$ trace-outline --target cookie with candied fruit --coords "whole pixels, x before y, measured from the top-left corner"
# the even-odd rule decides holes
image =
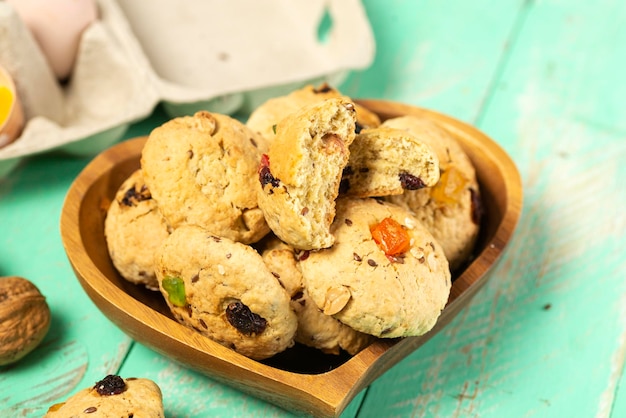
[[[439,159],[440,173],[439,181],[432,187],[412,191],[407,190],[402,194],[388,197],[387,200],[405,207],[413,211],[418,219],[425,225],[442,246],[453,271],[457,271],[470,257],[479,233],[482,211],[480,190],[475,171],[470,159],[452,134],[432,121],[418,116],[410,115],[387,120],[381,126],[404,130],[411,133],[433,148]]]
[[[451,284],[451,278],[448,262],[441,247],[424,226],[407,210],[396,205],[371,198],[352,198],[344,197],[337,200],[337,214],[331,229],[336,239],[334,245],[328,249],[300,253],[298,259],[304,282],[311,298],[322,311],[358,331],[384,338],[389,338],[421,335],[432,329],[448,300]]]
[[[223,237],[219,237],[197,226],[182,226],[173,231],[156,253],[156,272],[161,291],[173,315],[180,323],[241,354],[254,359],[265,359],[285,350],[293,345],[297,322],[295,314],[291,310],[289,296],[265,264],[261,256],[251,246],[242,244]]]

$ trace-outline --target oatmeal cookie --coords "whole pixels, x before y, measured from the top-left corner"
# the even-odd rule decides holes
[[[262,159],[258,177],[257,187],[258,203],[270,228],[282,240],[298,249],[312,249],[329,247],[333,243],[333,238],[329,231],[334,215],[335,200],[338,195],[342,172],[349,159],[349,147],[354,139],[355,109],[351,101],[341,98],[333,98],[306,107],[282,120],[278,125],[276,138],[270,145],[268,154]]]
[[[186,224],[198,225],[217,235],[244,243],[255,243],[270,231],[258,206],[255,189],[257,181],[256,171],[261,153],[263,140],[238,121],[225,115],[201,111],[192,116],[186,116],[173,119],[152,131],[142,151],[141,165],[146,183],[163,214],[173,229]]]
[[[451,285],[451,278],[447,260],[440,246],[433,237],[410,212],[398,206],[370,198],[339,198],[337,202],[337,214],[331,229],[336,238],[334,245],[327,249],[302,253],[298,258],[305,285],[310,296],[321,310],[358,331],[376,336],[389,338],[422,335],[433,327],[447,302]]]
[[[344,97],[337,89],[333,88],[327,84],[323,84],[317,87],[309,85],[294,91],[287,95],[274,98],[268,100],[255,109],[250,115],[246,123],[249,128],[261,135],[271,142],[275,136],[276,125],[284,118],[302,108],[327,99]],[[356,115],[356,122],[355,129],[357,133],[364,128],[371,128],[379,126],[381,122],[378,116],[366,108],[355,103]]]
[[[197,226],[180,226],[168,237],[156,254],[156,272],[161,291],[175,318],[184,325],[241,354],[254,359],[268,358],[292,346],[298,320],[291,309],[289,296],[265,264],[261,256],[251,247],[213,234]]]
[[[124,379],[115,375],[108,375],[92,387],[83,389],[64,402],[52,405],[48,410],[44,418],[93,416],[106,417],[141,417],[164,418],[164,411],[161,391],[156,383],[151,380],[143,378],[130,378]]]
[[[108,209],[104,227],[105,237],[109,254],[114,265],[121,276],[130,282],[143,285],[152,290],[158,290],[158,284],[154,270],[154,254],[157,248],[170,233],[169,227],[147,187],[144,182],[141,170],[136,170],[122,183]]]
[[[383,127],[368,129],[363,129],[356,136],[349,149],[350,153],[349,161],[343,172],[340,189],[340,193],[360,197],[377,197],[401,194],[406,190],[416,190],[435,185],[439,179],[439,166],[438,157],[430,146],[422,142],[415,136],[407,131]]]
[[[389,196],[388,200],[412,210],[420,221],[425,225],[441,245],[449,261],[452,271],[459,269],[470,257],[478,235],[482,210],[479,187],[473,165],[468,157],[454,137],[446,130],[430,120],[416,116],[404,116],[385,121],[382,126],[405,130],[414,134],[422,141],[430,145],[438,156],[441,173],[439,181],[434,187],[413,191],[408,191],[398,196]]]
[[[356,354],[374,340],[373,336],[359,332],[342,323],[331,316],[323,313],[312,300],[303,284],[302,275],[298,267],[294,249],[277,238],[272,238],[268,243],[262,254],[264,261],[274,275],[283,285],[291,299],[291,306],[297,316],[298,326],[295,337],[295,341],[304,345],[318,349],[325,353],[339,355],[342,349],[352,355]]]

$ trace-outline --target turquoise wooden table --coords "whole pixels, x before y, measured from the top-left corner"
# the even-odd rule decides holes
[[[352,96],[390,99],[435,109],[477,126],[504,147],[516,163],[523,179],[525,198],[521,220],[513,241],[485,287],[446,329],[369,386],[347,407],[344,417],[626,417],[626,255],[626,109],[626,3],[615,1],[448,0],[439,2],[365,0],[378,45],[375,63],[365,71],[352,74],[340,89]],[[46,296],[53,315],[52,326],[43,343],[20,363],[0,370],[0,417],[38,417],[51,406],[110,373],[151,378],[162,388],[167,417],[251,416],[288,417],[290,413],[184,368],[128,338],[91,303],[72,272],[61,243],[59,229],[60,211],[68,186],[89,160],[50,153],[26,160],[0,182],[0,276],[17,275],[31,279]],[[132,126],[125,138],[146,134],[168,117],[158,108],[151,117]]]

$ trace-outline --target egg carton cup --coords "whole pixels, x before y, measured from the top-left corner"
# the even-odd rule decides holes
[[[97,0],[99,16],[82,34],[78,53],[71,77],[66,84],[59,83],[29,30],[9,4],[0,1],[0,63],[12,76],[26,116],[26,123],[20,137],[12,143],[0,149],[0,177],[7,174],[23,157],[56,149],[78,156],[94,155],[120,140],[131,124],[151,114],[160,102],[171,117],[189,114],[201,109],[227,114],[247,113],[269,98],[283,94],[310,83],[327,82],[338,85],[350,70],[366,68],[373,60],[375,45],[369,21],[359,0],[310,0],[302,3],[289,0],[267,0],[260,2],[241,0],[151,0]]]

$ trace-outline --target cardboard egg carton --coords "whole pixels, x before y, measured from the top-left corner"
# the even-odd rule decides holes
[[[22,157],[51,150],[58,150],[81,155],[96,154],[122,138],[129,125],[149,115],[159,102],[172,117],[204,109],[225,114],[246,113],[270,97],[286,93],[305,84],[326,81],[337,86],[349,70],[363,68],[371,63],[374,53],[374,41],[369,23],[359,0],[314,0],[303,2],[288,0],[268,0],[261,2],[242,0],[189,0],[182,2],[174,0],[98,0],[99,18],[83,32],[76,62],[69,82],[63,85],[57,80],[29,30],[8,3],[0,2],[0,63],[12,75],[26,115],[26,124],[20,137],[14,142],[0,149],[0,176],[7,173]]]

